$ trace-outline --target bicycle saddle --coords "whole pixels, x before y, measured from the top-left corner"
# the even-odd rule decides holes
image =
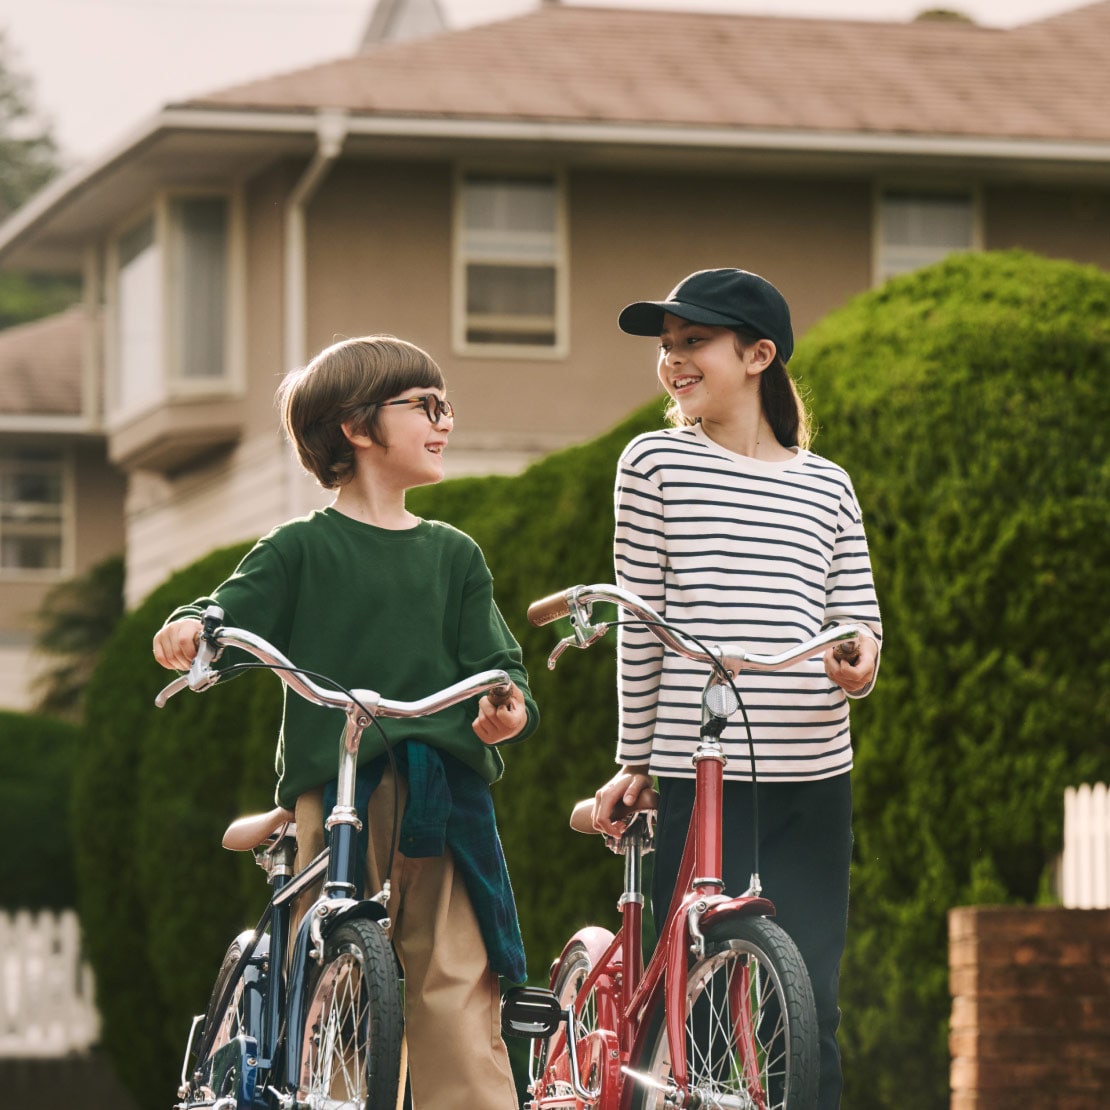
[[[231,823],[223,835],[222,844],[225,848],[235,851],[250,851],[264,842],[284,826],[288,826],[287,835],[295,835],[294,812],[279,806],[265,813],[249,815],[237,819]]]
[[[594,797],[581,800],[575,805],[570,818],[570,826],[574,831],[596,834],[600,831],[594,827],[592,817],[594,806]],[[658,791],[649,790],[642,792],[634,806],[627,807],[620,803],[614,808],[613,815],[614,819],[628,818],[640,811],[653,811],[657,809],[659,798]]]

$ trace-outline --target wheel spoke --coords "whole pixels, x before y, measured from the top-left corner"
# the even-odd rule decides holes
[[[362,984],[362,967],[357,952],[349,951],[329,966],[327,975],[317,989],[316,1001],[320,1004],[319,1022],[314,1028],[314,1050],[310,1066],[310,1100],[316,1098],[315,1106],[335,1110],[341,1107],[361,1107],[365,1096],[366,1053],[368,1036],[366,1006]]]

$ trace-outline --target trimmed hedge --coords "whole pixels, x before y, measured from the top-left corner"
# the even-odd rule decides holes
[[[0,711],[0,845],[4,845],[4,879],[0,887],[0,909],[13,910],[24,908],[34,910],[71,908],[76,902],[70,811],[71,782],[79,735],[76,726],[54,718]]]
[[[948,1105],[946,910],[953,905],[1036,901],[1062,843],[1063,788],[1110,775],[1110,646],[1104,612],[1110,576],[1106,513],[1110,489],[1108,373],[1110,366],[1110,276],[1103,271],[1016,253],[959,256],[862,296],[812,329],[799,346],[797,372],[816,400],[822,426],[819,449],[850,468],[867,519],[886,636],[880,680],[873,695],[856,708],[855,867],[842,997],[847,1106],[939,1107]]]
[[[854,707],[856,835],[852,915],[843,984],[846,1106],[913,1109],[947,1106],[945,911],[966,902],[1035,900],[1060,843],[1063,787],[1110,774],[1107,630],[1085,625],[1107,595],[1107,371],[1110,276],[1098,270],[1011,253],[961,256],[863,295],[813,328],[800,343],[792,365],[811,397],[822,427],[816,448],[850,470],[865,510],[888,637],[876,693]],[[88,694],[89,733],[79,766],[76,809],[83,918],[100,987],[105,1043],[143,1106],[163,1105],[173,1087],[188,1017],[203,1005],[224,945],[265,900],[261,875],[216,848],[223,823],[244,806],[270,804],[278,690],[274,677],[257,675],[201,698],[181,697],[159,714],[151,699],[166,677],[149,656],[150,637],[172,605],[206,592],[231,569],[244,548],[221,551],[170,580],[123,622],[105,653]],[[480,542],[494,571],[499,604],[524,647],[543,720],[537,736],[507,752],[508,771],[494,793],[535,981],[541,981],[569,932],[588,920],[613,923],[621,866],[594,838],[571,835],[565,823],[573,802],[592,792],[611,771],[615,724],[613,645],[566,653],[553,674],[542,663],[561,632],[531,629],[523,618],[528,601],[573,583],[610,580],[611,496],[616,456],[630,436],[661,422],[656,400],[605,437],[547,458],[516,478],[467,479],[412,493],[412,510],[456,523]]]

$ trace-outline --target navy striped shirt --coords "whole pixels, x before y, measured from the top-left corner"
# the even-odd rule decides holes
[[[789,461],[768,463],[736,454],[714,443],[698,425],[648,433],[635,438],[621,454],[616,483],[615,570],[618,584],[637,594],[673,624],[711,644],[729,645],[773,655],[835,624],[865,623],[881,645],[881,623],[861,513],[848,474],[836,464],[800,448]],[[806,781],[847,773],[853,764],[847,695],[827,678],[820,656],[788,670],[769,674],[743,673],[738,682],[755,740],[757,775],[761,781]],[[694,777],[692,755],[698,739],[705,668],[663,648],[645,629],[621,628],[618,687],[620,708],[618,763],[649,766],[655,776]],[[728,779],[751,780],[747,733],[737,712],[722,737]]]

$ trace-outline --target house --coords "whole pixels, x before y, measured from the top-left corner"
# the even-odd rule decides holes
[[[340,336],[389,331],[426,346],[444,366],[459,416],[448,458],[454,474],[516,471],[534,457],[598,435],[654,393],[652,345],[620,334],[614,317],[626,301],[661,294],[696,268],[737,264],[768,275],[789,297],[799,333],[860,290],[955,251],[1014,247],[1110,267],[1110,3],[1105,0],[1006,31],[945,18],[891,24],[544,4],[518,17],[457,31],[375,42],[352,56],[167,106],[105,156],[49,187],[0,228],[0,264],[13,268],[79,270],[85,274],[85,306],[102,339],[85,353],[88,379],[102,382],[108,458],[127,475],[126,540],[129,602],[214,546],[251,537],[324,499],[295,466],[277,431],[273,395],[282,375]]]
[[[49,590],[62,581],[81,574],[100,561],[123,551],[124,542],[123,509],[125,486],[123,475],[108,462],[94,378],[85,368],[97,362],[85,348],[93,332],[86,308],[79,306],[53,317],[0,331],[0,708],[29,709],[37,662],[32,651],[36,611]]]

